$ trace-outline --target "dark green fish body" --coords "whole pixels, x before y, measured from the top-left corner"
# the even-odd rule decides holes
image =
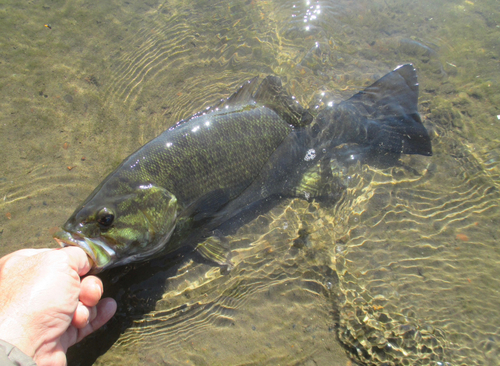
[[[213,191],[225,190],[228,199],[233,199],[250,184],[271,155],[291,131],[292,127],[272,110],[260,105],[242,110],[230,110],[225,113],[216,112],[198,117],[171,130],[165,132],[131,156],[117,173],[135,182],[150,182],[157,184],[174,193],[181,208],[185,209],[202,197]]]
[[[122,162],[120,166],[105,179],[73,214],[55,238],[62,245],[78,245],[85,250],[94,263],[94,272],[107,268],[149,258],[161,251],[165,254],[176,250],[183,245],[182,240],[169,240],[174,231],[199,229],[202,223],[214,228],[254,203],[275,195],[293,195],[303,191],[315,197],[326,192],[317,189],[317,184],[328,171],[329,161],[339,155],[339,146],[352,146],[357,153],[370,155],[376,152],[431,154],[430,140],[417,112],[418,87],[415,71],[410,64],[397,69],[346,102],[325,109],[313,120],[311,115],[282,90],[280,79],[267,76],[254,94],[257,83],[256,79],[249,81],[235,94],[215,107],[179,123],[145,145]],[[199,249],[211,259],[218,261],[216,256]]]

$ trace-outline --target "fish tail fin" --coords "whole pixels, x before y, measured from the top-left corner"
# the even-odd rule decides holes
[[[415,68],[410,64],[400,66],[377,81],[373,84],[337,106],[325,109],[317,117],[317,132],[322,131],[320,141],[330,140],[329,145],[334,147],[348,143],[353,143],[357,145],[381,152],[428,155],[432,155],[432,149],[430,137],[421,120],[417,106],[419,88]]]

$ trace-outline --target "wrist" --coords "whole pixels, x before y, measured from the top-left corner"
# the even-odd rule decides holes
[[[35,354],[36,348],[34,342],[30,338],[29,333],[22,324],[13,317],[0,317],[0,340],[7,342],[16,347],[29,357],[33,358]]]
[[[25,354],[15,346],[6,341],[0,340],[0,352],[3,352],[10,362],[15,365],[36,366],[33,358]]]

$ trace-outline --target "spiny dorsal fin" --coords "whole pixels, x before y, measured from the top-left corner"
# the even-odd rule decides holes
[[[176,123],[172,128],[176,127],[195,118],[205,115],[209,113],[215,112],[227,107],[233,107],[233,106],[249,104],[253,102],[253,98],[252,95],[256,86],[258,82],[259,77],[254,77],[246,82],[234,93],[229,97],[225,99],[222,99],[214,105],[194,114],[190,117],[182,120]]]
[[[225,99],[220,100],[220,102],[209,108],[199,113],[204,114],[220,110],[227,107],[232,107],[252,103],[253,99],[252,95],[258,83],[259,77],[255,77],[245,82],[235,93],[234,93],[229,97]],[[193,117],[201,115],[197,113]]]
[[[295,127],[304,127],[312,122],[313,116],[305,109],[291,96],[283,89],[280,78],[273,76],[267,76],[262,82],[253,96],[253,92],[257,85],[259,78],[255,77],[244,83],[236,92],[226,99],[222,99],[215,105],[197,113],[187,119],[179,121],[173,128],[194,118],[214,112],[220,111],[226,108],[238,106],[244,106],[256,102],[260,103],[273,110],[289,124]]]
[[[216,106],[220,109],[223,108],[227,105],[227,106],[231,106],[242,105],[250,103],[253,99],[253,93],[255,88],[258,83],[259,77],[254,77],[243,84],[236,92],[226,99],[222,101],[222,104]]]
[[[286,122],[295,127],[302,127],[308,125],[313,119],[312,115],[305,109],[291,96],[283,89],[280,78],[273,76],[267,76],[260,85],[253,98],[256,102],[260,103],[273,110],[284,119]]]

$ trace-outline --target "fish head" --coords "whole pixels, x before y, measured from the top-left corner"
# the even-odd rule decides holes
[[[92,266],[91,273],[97,273],[105,269],[149,258],[164,248],[170,237],[175,227],[178,210],[178,203],[176,197],[164,188],[151,184],[141,184],[134,188],[128,188],[124,193],[122,188],[120,194],[113,194],[111,189],[106,189],[106,185],[100,186],[71,216],[64,225],[61,231],[54,234],[54,238],[62,247],[71,246],[77,246],[83,249],[90,259]]]

